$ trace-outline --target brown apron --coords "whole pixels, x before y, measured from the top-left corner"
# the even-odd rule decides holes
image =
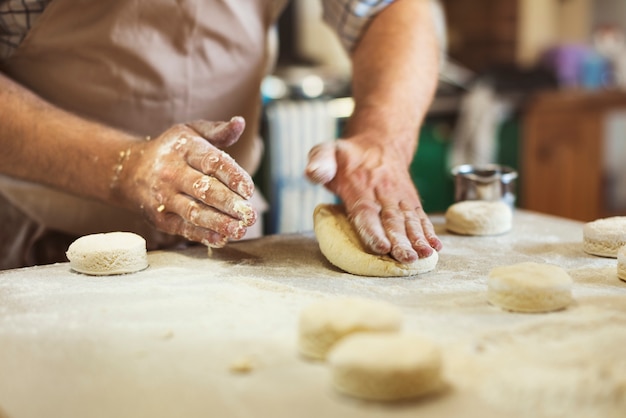
[[[259,85],[271,63],[267,35],[287,0],[82,0],[52,0],[13,55],[2,63],[2,72],[57,106],[91,119],[143,136],[156,136],[173,124],[198,119],[227,120],[238,114],[246,119],[247,127],[240,140],[227,151],[251,174],[258,169],[262,152],[262,144],[257,135],[260,109]],[[50,228],[74,235],[116,230],[134,231],[146,237],[151,249],[171,241],[171,237],[156,231],[135,214],[27,182],[0,176],[0,194],[38,225],[38,233]],[[2,249],[3,255],[14,247]],[[24,227],[32,232],[32,224]]]

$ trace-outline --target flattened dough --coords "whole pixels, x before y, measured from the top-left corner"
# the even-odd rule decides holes
[[[72,269],[78,272],[90,275],[110,275],[132,273],[148,268],[146,242],[144,238],[136,234],[128,232],[112,232],[81,236],[70,245],[66,254]]]
[[[309,358],[322,360],[326,358],[327,353],[337,341],[352,333],[368,331],[389,332],[398,331],[401,327],[401,314],[396,307],[386,302],[360,298],[341,297],[343,298],[324,299],[313,303],[302,310],[299,320],[299,337],[298,344],[300,353]]]
[[[621,280],[626,281],[626,245],[622,246],[618,252],[617,259],[618,260],[617,273],[618,276]]]
[[[423,337],[401,334],[365,333],[348,336],[334,347],[329,354],[329,362],[332,372],[333,387],[338,391],[348,395],[368,400],[391,401],[407,399],[421,396],[434,391],[441,387],[441,366],[442,362],[440,348],[434,343]]]
[[[588,254],[606,257],[616,258],[619,248],[626,245],[626,216],[617,216],[613,217],[603,218],[587,223],[583,226],[583,250]]]
[[[555,265],[531,262],[517,264],[493,268],[488,277],[488,301],[492,304],[506,310],[520,312],[545,312],[559,310],[568,306],[572,301],[572,280],[568,273],[560,267]]]
[[[446,223],[446,229],[456,234],[478,236],[503,234],[511,230],[512,226],[512,211],[508,204],[501,201],[484,201],[477,200],[473,201],[463,201],[452,204],[447,210],[445,215]]]
[[[419,259],[412,263],[403,264],[386,255],[376,255],[367,252],[346,216],[343,206],[337,205],[322,204],[317,206],[314,212],[314,228],[321,252],[329,262],[342,270],[355,275],[381,277],[408,276],[424,273],[434,270],[438,261],[438,253],[434,250],[431,256]]]

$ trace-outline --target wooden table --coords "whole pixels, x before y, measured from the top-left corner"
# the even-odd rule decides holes
[[[197,247],[177,252],[150,252],[148,270],[123,276],[91,277],[72,272],[67,263],[0,272],[0,418],[59,417],[411,417],[553,417],[623,417],[626,406],[626,284],[616,277],[616,260],[591,256],[582,252],[582,223],[517,209],[512,232],[498,237],[464,237],[446,233],[441,215],[431,217],[444,246],[436,272],[408,278],[363,278],[340,272],[325,261],[312,234],[279,235],[232,244],[208,256],[205,248]],[[442,345],[447,389],[436,396],[397,404],[363,402],[340,395],[331,388],[329,368],[323,363],[305,361],[296,353],[297,318],[302,308],[321,298],[348,295],[384,300],[395,304],[404,315],[404,332],[423,334]],[[560,265],[574,278],[574,304],[565,310],[547,314],[506,313],[486,303],[486,275],[493,266],[535,260]],[[242,363],[252,366],[247,374],[233,371]]]

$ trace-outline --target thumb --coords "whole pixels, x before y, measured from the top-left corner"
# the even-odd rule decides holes
[[[219,121],[198,120],[187,123],[187,126],[195,131],[207,140],[213,145],[219,148],[225,148],[234,144],[239,139],[245,128],[245,121],[243,117],[239,116],[235,116],[229,122]]]
[[[333,180],[337,172],[336,147],[335,141],[330,141],[316,145],[309,151],[308,158],[308,163],[305,169],[305,174],[312,182],[320,184],[327,184]]]

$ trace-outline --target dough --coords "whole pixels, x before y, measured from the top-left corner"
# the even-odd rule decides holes
[[[626,245],[622,246],[618,252],[617,258],[618,262],[617,270],[617,274],[620,279],[626,281]]]
[[[454,233],[465,235],[479,236],[486,235],[496,235],[505,233],[511,230],[512,226],[512,211],[509,205],[501,201],[485,201],[475,200],[473,201],[462,201],[451,205],[447,210],[445,215],[446,223],[446,229]]]
[[[301,312],[299,320],[299,350],[304,356],[315,359],[325,359],[328,351],[338,341],[351,333],[367,331],[392,332],[400,329],[402,320],[399,310],[389,303],[367,299],[343,297],[343,298],[324,299],[311,304]]]
[[[314,228],[321,252],[329,262],[342,270],[356,275],[382,277],[409,276],[424,273],[435,269],[438,261],[438,253],[434,250],[431,256],[419,259],[412,263],[406,264],[401,263],[386,255],[377,255],[368,253],[347,218],[342,205],[321,204],[316,207],[314,213]]]
[[[583,227],[583,250],[588,254],[607,257],[616,258],[618,249],[626,244],[626,216],[617,216],[600,219],[586,223]]]
[[[112,275],[136,272],[148,268],[146,242],[144,238],[136,234],[128,232],[110,232],[83,236],[74,241],[69,247],[66,253],[71,268],[78,272],[90,275]]]
[[[252,372],[254,368],[254,362],[248,357],[242,357],[231,362],[229,369],[231,373],[240,374],[246,374]]]
[[[427,339],[413,335],[374,333],[359,333],[347,337],[336,345],[329,354],[329,362],[332,372],[333,385],[338,391],[352,396],[369,400],[389,401],[413,398],[432,392],[441,387],[441,353],[439,347]]]
[[[526,312],[545,312],[563,309],[571,303],[572,299],[571,289],[572,285],[572,280],[568,273],[560,267],[554,265],[531,262],[526,262],[517,264],[493,268],[488,277],[488,301],[492,304],[509,311]]]

